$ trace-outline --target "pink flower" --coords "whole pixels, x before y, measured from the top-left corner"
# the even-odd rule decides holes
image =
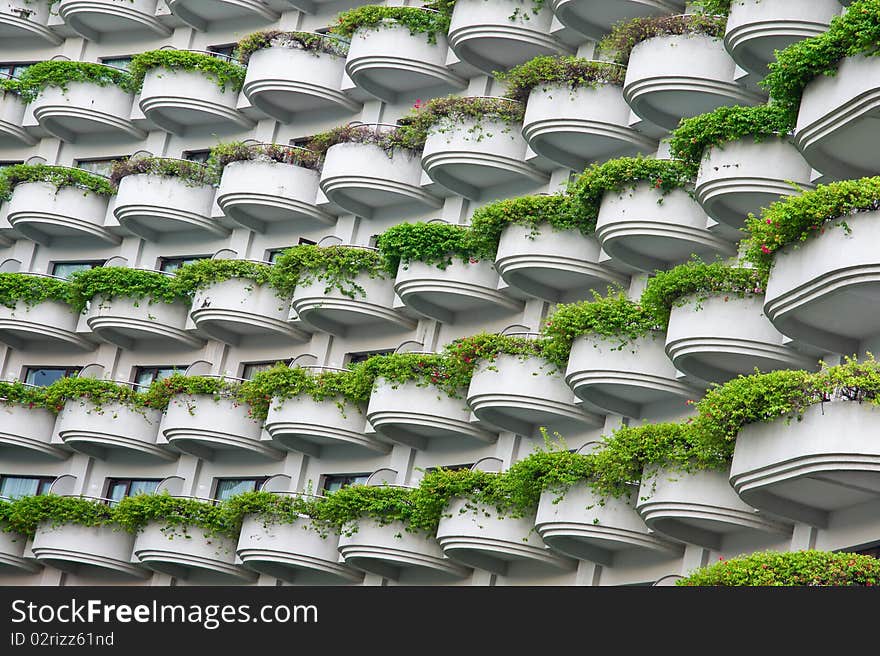
[[[771,251],[766,245],[762,245],[761,248],[762,253],[766,254],[770,254],[772,252]]]
[[[768,225],[772,225],[772,221],[771,219],[767,219],[766,222]]]

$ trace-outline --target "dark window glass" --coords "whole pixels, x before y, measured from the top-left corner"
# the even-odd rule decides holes
[[[51,477],[29,476],[0,476],[0,497],[4,497],[12,499],[24,496],[31,496],[47,494],[55,478]]]
[[[393,353],[395,349],[385,349],[383,350],[379,350],[359,352],[351,353],[347,354],[347,360],[349,364],[354,364],[362,362],[376,355],[385,355]]]
[[[280,361],[269,361],[265,362],[258,362],[245,364],[242,371],[242,378],[249,380],[253,378],[257,374],[263,371],[266,371],[274,366]]]
[[[233,496],[247,492],[256,491],[267,479],[267,477],[260,477],[256,478],[226,479],[218,479],[215,492],[215,499],[219,501],[223,501]]]
[[[183,159],[190,161],[201,163],[205,163],[208,159],[210,155],[210,149],[206,150],[198,150],[184,151],[183,155]]]
[[[192,256],[168,257],[159,258],[159,270],[164,272],[171,273],[175,272],[182,266],[202,260],[206,259],[210,256],[198,255]]]
[[[107,491],[107,498],[115,502],[117,502],[126,497],[141,494],[153,494],[156,490],[160,480],[156,479],[109,479]]]
[[[361,474],[344,474],[324,475],[321,489],[324,492],[334,492],[340,489],[354,485],[364,485],[370,476],[366,472]]]
[[[115,57],[101,58],[101,63],[118,68],[126,70],[129,68],[132,58],[130,55],[125,57]]]
[[[158,380],[162,380],[172,375],[176,372],[182,373],[187,367],[182,365],[180,366],[151,366],[137,367],[135,372],[134,383],[140,386],[148,386]]]
[[[209,52],[221,55],[228,57],[232,57],[237,44],[234,43],[230,44],[220,44],[207,47]]]
[[[75,272],[83,270],[89,270],[103,265],[104,261],[83,261],[79,262],[56,262],[52,263],[51,272],[52,275],[63,278],[68,278]]]
[[[62,378],[75,376],[79,371],[80,367],[26,367],[25,382],[32,385],[39,386],[47,386]]]
[[[9,160],[0,161],[0,171],[8,167],[23,164],[24,162],[20,160],[15,161]]]
[[[109,176],[114,162],[118,161],[121,158],[102,158],[100,159],[77,160],[75,163],[76,168],[77,168],[96,174],[104,176]]]

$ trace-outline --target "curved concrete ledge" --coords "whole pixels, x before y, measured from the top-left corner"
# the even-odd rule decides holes
[[[43,408],[31,408],[17,404],[0,403],[0,449],[10,449],[19,450],[35,455],[46,456],[57,459],[65,459],[69,456],[68,452],[51,444],[51,440],[56,421],[56,416]],[[2,552],[3,536],[7,534],[0,533],[0,552]]]
[[[74,142],[81,138],[90,139],[98,135],[108,134],[121,135],[140,140],[145,138],[147,133],[134,125],[129,118],[132,109],[133,95],[113,85],[103,86],[87,82],[69,82],[66,88],[45,87],[30,105],[34,117],[43,129],[65,141]]]
[[[86,323],[98,338],[121,347],[131,349],[140,341],[152,341],[192,348],[201,348],[205,342],[185,329],[188,306],[179,300],[173,303],[150,303],[148,299],[134,299],[118,297],[108,301],[99,296],[92,299],[86,315]]]
[[[45,301],[33,306],[28,306],[20,300],[13,309],[0,304],[0,341],[18,349],[30,348],[34,346],[38,349],[40,344],[52,343],[67,345],[77,349],[86,351],[95,349],[95,344],[75,332],[79,316],[65,303],[58,301]]]
[[[47,27],[50,11],[48,0],[38,0],[34,2],[27,0],[7,0],[3,11],[0,11],[0,39],[25,39],[35,37],[54,46],[62,45],[63,38]]]
[[[22,144],[33,145],[39,140],[22,127],[26,104],[21,101],[18,95],[4,90],[0,95],[0,144],[14,146]],[[0,33],[2,33],[2,26],[3,14],[0,14]]]
[[[618,22],[638,17],[681,13],[686,3],[682,0],[552,0],[552,9],[561,23],[597,41],[610,32],[612,27]]]
[[[157,0],[126,0],[122,2],[111,0],[61,0],[57,10],[66,24],[78,34],[89,40],[98,41],[105,35],[121,32],[145,31],[161,37],[169,37],[173,31],[156,17]]]
[[[56,430],[63,443],[73,449],[100,459],[105,459],[109,452],[123,452],[130,455],[143,456],[156,460],[176,461],[179,455],[158,445],[157,441],[162,411],[146,408],[135,410],[116,403],[107,404],[99,410],[90,402],[83,400],[74,401],[68,400],[58,415]]]
[[[206,31],[210,23],[214,21],[241,18],[257,18],[271,22],[277,21],[281,15],[263,0],[213,0],[209,4],[201,0],[166,0],[167,7],[185,23],[201,31]]]
[[[48,523],[42,523],[37,528],[32,544],[32,551],[37,561],[65,572],[79,572],[83,570],[94,569],[119,575],[143,579],[150,576],[149,572],[131,562],[132,552],[135,536],[112,526],[86,527],[73,524],[63,524],[54,526]]]
[[[27,540],[25,536],[5,531],[6,525],[0,525],[0,571],[5,573],[13,571],[26,572],[32,573],[40,571],[42,565],[24,557],[24,553]]]
[[[25,182],[15,186],[8,207],[7,219],[11,226],[30,239],[44,245],[55,245],[57,240],[72,237],[90,237],[112,245],[118,245],[122,241],[120,237],[111,233],[104,225],[109,198],[72,186],[59,188],[48,182]]]

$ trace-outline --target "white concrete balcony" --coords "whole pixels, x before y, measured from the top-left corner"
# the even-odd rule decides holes
[[[102,460],[113,454],[122,454],[140,457],[144,459],[172,461],[177,459],[179,454],[157,444],[160,422],[163,414],[160,410],[147,408],[134,409],[118,403],[108,403],[98,410],[95,405],[85,399],[67,400],[58,416],[56,429],[61,440],[70,448]]]
[[[880,409],[870,403],[835,401],[809,406],[800,420],[789,421],[783,417],[771,423],[752,424],[744,427],[738,435],[730,475],[730,483],[746,503],[767,512],[820,527],[826,527],[832,512],[867,502],[876,501],[880,495],[880,452],[876,438],[880,420]]]
[[[156,16],[157,0],[61,0],[57,7],[57,11],[68,26],[81,36],[89,40],[98,41],[107,36],[122,33],[128,33],[132,36],[167,37],[171,35],[172,29],[161,22]]]
[[[656,16],[681,13],[685,5],[684,0],[552,0],[553,11],[561,23],[597,41],[607,34],[616,23],[638,17]]]
[[[589,296],[590,289],[603,292],[610,286],[627,284],[628,277],[598,264],[602,250],[595,238],[574,230],[562,231],[545,224],[535,232],[528,226],[510,224],[502,231],[495,262],[495,268],[507,284],[532,296],[555,302],[574,297],[581,299]]]
[[[693,387],[678,380],[676,370],[665,353],[663,334],[652,334],[622,345],[619,340],[591,335],[581,336],[574,341],[565,376],[566,381],[577,397],[594,406],[608,412],[634,418],[655,414],[656,410],[669,408],[685,410],[687,400],[698,398],[702,394]]]
[[[449,47],[445,35],[436,33],[436,43],[430,43],[425,33],[411,34],[410,27],[388,20],[377,29],[372,27],[356,31],[352,37],[345,68],[348,75],[356,85],[378,98],[395,103],[399,97],[426,88],[444,87],[459,90],[467,88],[467,80],[451,71],[446,65]]]
[[[731,4],[724,41],[727,50],[740,67],[759,76],[767,75],[769,63],[776,60],[774,50],[781,50],[798,41],[824,33],[833,18],[842,12],[841,4],[835,0],[817,0],[806,5],[798,0],[743,0]]]
[[[298,113],[341,109],[354,112],[361,108],[361,104],[352,99],[341,90],[345,67],[345,57],[336,54],[285,47],[269,47],[254,52],[249,58],[243,93],[253,105],[271,117],[286,123],[292,122]]]
[[[629,126],[631,111],[624,98],[621,87],[611,84],[603,84],[592,88],[587,86],[573,90],[569,87],[542,84],[533,89],[528,99],[522,133],[532,150],[558,164],[580,171],[590,162],[603,162],[617,157],[656,153],[658,145],[657,140],[646,135]]]
[[[316,401],[307,395],[281,401],[276,398],[271,402],[265,428],[276,445],[287,450],[306,453],[318,457],[323,447],[343,447],[366,454],[382,454],[390,452],[391,446],[365,433],[365,416],[358,406],[342,398]]]
[[[208,237],[225,237],[230,232],[211,216],[211,208],[215,191],[211,184],[195,184],[175,177],[150,174],[137,174],[124,177],[119,185],[114,215],[123,227],[150,241],[157,241],[163,236],[173,236],[182,232],[197,231]]]
[[[748,137],[740,140],[709,148],[704,154],[696,181],[695,192],[698,200],[703,209],[712,219],[736,229],[743,229],[749,213],[759,214],[761,209],[782,198],[799,193],[793,185],[805,190],[814,188],[811,182],[812,169],[794,145],[787,140],[772,138],[758,143]]]
[[[110,300],[97,296],[91,300],[86,316],[87,325],[99,339],[127,349],[143,346],[166,347],[173,346],[191,348],[201,348],[204,344],[204,340],[186,329],[186,321],[190,305],[179,300],[172,303],[158,302],[151,303],[148,298],[135,299],[124,297],[116,297]]]
[[[453,440],[474,445],[493,443],[497,439],[497,435],[469,421],[471,413],[465,398],[465,390],[461,390],[460,398],[452,398],[444,391],[432,386],[421,385],[413,381],[397,384],[381,378],[376,381],[367,410],[367,418],[374,429],[387,440],[424,450],[437,441]]]
[[[873,117],[880,106],[880,63],[872,56],[859,55],[842,59],[834,76],[819,75],[804,88],[795,131],[795,142],[809,163],[822,173],[842,180],[876,175],[880,170],[876,158],[880,137],[875,129]]]
[[[37,141],[36,137],[28,133],[22,126],[26,105],[16,93],[2,91],[0,95],[0,145],[5,146],[34,145]],[[2,14],[0,14],[0,24],[2,24]]]
[[[518,311],[523,307],[521,302],[506,295],[498,290],[499,277],[493,263],[489,261],[467,262],[454,258],[451,264],[443,270],[433,264],[418,262],[402,263],[399,268],[394,287],[396,293],[404,304],[422,315],[448,323],[454,322],[457,318],[476,312],[482,313],[494,310]]]
[[[431,179],[450,190],[469,199],[478,200],[485,189],[499,185],[517,183],[538,184],[547,183],[548,176],[525,161],[527,146],[519,125],[512,125],[488,116],[478,121],[462,121],[452,124],[446,119],[431,130],[426,142],[422,158],[422,166]]]
[[[679,540],[712,549],[720,549],[725,538],[733,534],[745,534],[755,538],[768,535],[786,536],[791,533],[791,525],[763,515],[739,498],[728,482],[728,473],[724,471],[698,471],[690,473],[661,469],[656,474],[644,476],[639,493],[638,510],[648,527],[663,535]]]
[[[225,166],[216,195],[216,201],[225,214],[242,226],[261,232],[280,225],[295,226],[306,229],[335,224],[336,218],[316,207],[319,178],[317,171],[292,163],[249,160],[233,162]]]
[[[280,13],[271,7],[269,3],[264,0],[166,0],[166,4],[173,14],[189,25],[201,31],[206,31],[212,22],[236,19],[258,19],[271,22],[278,21]]]
[[[163,67],[150,70],[146,73],[140,96],[139,105],[144,115],[163,130],[176,134],[183,134],[190,127],[212,125],[228,128],[251,129],[255,122],[237,110],[238,91],[227,84],[223,90],[214,79],[201,73],[183,70],[171,70]]]
[[[49,300],[30,306],[21,301],[17,302],[13,309],[0,304],[0,341],[18,349],[44,349],[50,344],[73,347],[77,349],[92,350],[95,345],[76,332],[79,315],[73,311],[68,304],[58,301]]]
[[[69,82],[66,89],[54,86],[45,87],[30,105],[34,117],[43,129],[64,141],[71,142],[93,139],[98,136],[109,135],[133,138],[138,140],[146,138],[146,132],[135,126],[130,119],[134,95],[112,84],[104,86],[89,82]]]
[[[339,536],[332,534],[323,537],[309,527],[306,518],[290,523],[270,523],[258,516],[250,515],[244,518],[236,551],[237,561],[250,570],[289,582],[295,582],[303,577],[317,578],[327,583],[359,582],[364,574],[343,564],[338,551]]]
[[[283,453],[260,440],[261,422],[249,416],[248,407],[228,398],[216,398],[211,395],[192,395],[178,394],[171,398],[160,429],[168,443],[186,453],[205,459],[212,459],[220,452],[256,456],[271,460],[277,460],[283,457]]]
[[[65,572],[81,573],[96,572],[143,579],[149,577],[149,572],[131,562],[135,536],[114,526],[87,527],[74,524],[53,525],[49,523],[39,524],[32,543],[32,551],[38,563],[50,566]]]
[[[442,204],[439,198],[422,189],[420,185],[422,171],[418,154],[397,148],[390,154],[378,145],[363,143],[341,143],[333,146],[327,151],[320,178],[320,187],[329,200],[345,210],[366,218],[372,217],[374,211],[400,205],[414,203],[424,208],[439,208]],[[374,129],[372,125],[364,129]]]
[[[354,279],[353,284],[361,288],[363,292],[355,290],[350,297],[335,287],[327,290],[328,285],[327,281],[317,280],[301,285],[295,290],[292,301],[292,306],[302,320],[319,330],[343,337],[352,330],[359,330],[364,327],[382,324],[408,329],[414,328],[417,322],[393,309],[395,292],[393,280],[385,278],[370,278],[369,273],[361,273]]]
[[[197,527],[163,529],[161,522],[149,522],[136,536],[132,550],[132,560],[145,568],[178,578],[189,579],[204,577],[218,579],[229,584],[255,581],[257,577],[255,573],[236,564],[236,540],[223,536],[209,534]]]
[[[47,27],[50,13],[50,0],[6,0],[0,7],[0,42],[9,39],[31,39],[35,37],[54,46],[62,44],[63,38]]]
[[[487,570],[494,573],[505,574],[511,564],[527,562],[554,570],[574,569],[574,562],[551,551],[534,530],[535,515],[521,517],[499,516],[496,509],[461,499],[452,499],[440,521],[437,532],[437,540],[446,555],[451,559],[470,567]]]
[[[306,341],[310,338],[307,333],[293,326],[289,321],[290,299],[279,297],[274,289],[266,285],[262,286],[247,278],[232,278],[195,291],[190,316],[198,329],[212,338],[234,345],[239,344],[243,338],[266,336],[279,336],[295,341]]]
[[[722,383],[738,376],[752,374],[757,369],[763,372],[785,369],[812,369],[816,367],[816,360],[787,346],[783,335],[777,331],[763,313],[763,296],[740,298],[733,294],[700,299],[690,298],[685,305],[673,307],[666,335],[666,353],[677,370],[708,382]]]
[[[67,238],[87,238],[108,244],[117,245],[121,243],[121,238],[111,232],[104,226],[108,204],[108,197],[74,186],[58,187],[49,182],[25,182],[16,185],[8,205],[7,219],[11,226],[30,239],[46,246],[61,245]]]
[[[346,564],[359,570],[395,580],[400,578],[405,572],[427,573],[453,579],[466,577],[470,570],[446,557],[434,537],[407,531],[405,525],[400,522],[394,522],[383,526],[367,518],[361,518],[358,522],[358,531],[350,535],[341,534],[338,549]]]
[[[637,552],[673,556],[681,552],[681,546],[654,534],[644,523],[635,508],[637,497],[635,489],[630,499],[602,498],[592,491],[587,484],[581,483],[568,489],[560,501],[560,492],[549,491],[542,493],[536,517],[536,530],[546,545],[555,551],[572,558],[590,561],[608,566],[613,566],[615,556],[623,552]]]
[[[31,559],[25,558],[24,553],[27,540],[26,537],[19,534],[5,531],[5,526],[0,524],[0,573],[19,573],[24,572],[33,573],[40,570],[40,565],[35,562]]]
[[[708,218],[697,202],[685,190],[675,189],[665,195],[647,183],[640,183],[634,190],[626,189],[623,193],[606,192],[601,202],[595,234],[602,247],[609,256],[642,271],[649,272],[670,267],[689,260],[694,253],[705,260],[712,260],[719,256],[729,257],[735,254],[733,244],[707,229]]]
[[[488,73],[508,69],[539,56],[548,55],[573,54],[572,50],[550,34],[553,15],[548,3],[538,8],[529,0],[495,0],[489,3],[482,0],[458,0],[453,11],[448,37],[451,48],[461,60]]]
[[[751,105],[763,102],[762,98],[734,82],[736,64],[725,49],[722,41],[703,34],[669,35],[654,37],[637,44],[631,53],[624,86],[624,97],[637,115],[669,130],[675,129],[681,119],[709,112],[720,106],[733,105]]]
[[[65,459],[69,454],[65,451],[51,444],[51,440],[56,421],[56,416],[44,408],[35,407],[31,408],[23,405],[4,403],[0,403],[0,453],[6,453],[15,452],[52,457],[58,459]],[[0,544],[2,544],[2,533],[0,533]]]
[[[764,312],[776,328],[785,335],[809,345],[840,353],[856,353],[861,341],[880,334],[880,319],[874,309],[874,301],[880,293],[880,279],[877,272],[880,259],[875,245],[880,237],[877,221],[880,212],[872,211],[845,217],[852,234],[839,227],[829,227],[824,234],[812,238],[794,248],[786,247],[774,255],[775,264],[768,282],[765,298]]]
[[[538,357],[527,358],[503,354],[491,363],[481,363],[474,372],[467,394],[467,403],[478,418],[490,425],[526,436],[537,436],[541,427],[560,432],[588,429],[603,425],[604,417],[584,410],[574,403],[572,392],[566,385],[561,374],[550,364]]]

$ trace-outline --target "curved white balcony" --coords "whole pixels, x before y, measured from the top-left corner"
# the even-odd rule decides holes
[[[316,456],[320,454],[320,449],[325,446],[338,447],[349,447],[367,453],[388,453],[391,446],[365,433],[365,417],[361,409],[345,399],[330,399],[319,402],[306,395],[281,401],[273,400],[270,406],[265,428],[276,444],[288,450],[307,453]]]
[[[446,555],[451,559],[471,567],[505,575],[511,563],[527,562],[555,569],[570,569],[574,567],[574,562],[551,551],[534,530],[535,515],[521,517],[499,516],[496,509],[461,499],[452,499],[440,521],[437,532],[437,540]]]
[[[519,125],[510,125],[487,116],[479,121],[464,121],[450,124],[445,118],[440,126],[434,126],[427,139],[422,156],[422,166],[431,179],[450,190],[471,200],[479,199],[483,190],[497,185],[521,182],[536,184],[546,183],[549,177],[525,161],[526,145]]]
[[[694,253],[705,260],[712,260],[719,256],[732,256],[736,252],[732,244],[707,229],[707,216],[697,202],[683,189],[675,189],[663,196],[648,183],[641,183],[633,190],[628,189],[621,193],[606,192],[601,202],[595,234],[602,247],[609,256],[642,271],[649,272],[670,267],[689,260]]]
[[[553,15],[549,5],[545,4],[539,8],[530,0],[495,0],[488,2],[481,0],[457,0],[453,11],[448,36],[450,47],[460,59],[488,73],[508,69],[539,56],[550,55],[573,54],[572,50],[550,34]]]
[[[160,523],[154,521],[147,524],[137,535],[134,541],[131,560],[148,569],[166,574],[178,578],[189,579],[204,576],[215,578],[231,583],[252,582],[258,577],[255,573],[235,564],[236,543],[234,539],[223,536],[206,534],[202,529],[196,527],[166,528]]]
[[[284,456],[281,452],[260,440],[262,426],[259,421],[249,416],[248,407],[228,398],[215,398],[210,395],[181,395],[172,397],[165,414],[161,429],[165,439],[173,446],[188,454],[207,459],[213,459],[218,452],[256,455],[268,459],[277,460]]]
[[[121,453],[168,461],[177,460],[178,454],[158,445],[157,441],[162,411],[148,408],[134,409],[115,403],[108,403],[97,410],[95,405],[84,400],[67,400],[58,416],[56,428],[59,436],[66,445],[75,450],[103,460],[111,453]]]
[[[60,188],[49,182],[25,182],[16,185],[8,205],[7,219],[11,226],[30,239],[44,245],[53,246],[67,238],[92,238],[108,244],[119,245],[122,239],[104,227],[109,198],[89,191],[71,186]]]
[[[839,353],[855,353],[861,340],[880,334],[880,319],[874,309],[873,301],[880,293],[880,258],[875,245],[880,237],[879,212],[873,211],[844,217],[851,233],[839,227],[829,227],[823,234],[776,253],[765,297],[764,312],[776,328],[787,336],[807,344]]]
[[[51,439],[57,418],[46,409],[37,407],[31,408],[21,405],[0,402],[0,452],[7,450],[13,450],[61,459],[66,458],[69,454],[65,451],[51,444]],[[0,533],[0,543],[2,543],[2,533]]]
[[[392,280],[385,278],[370,278],[369,273],[361,273],[352,282],[361,288],[364,292],[354,291],[353,297],[345,295],[335,287],[327,291],[328,282],[314,279],[311,283],[301,285],[295,290],[292,301],[292,306],[302,320],[320,330],[335,335],[344,336],[351,330],[357,330],[364,326],[379,324],[385,324],[408,329],[414,328],[417,322],[393,309],[394,299],[394,285]]]
[[[564,85],[556,86],[542,84],[534,88],[529,95],[523,126],[523,134],[532,150],[556,163],[580,171],[590,162],[605,161],[618,157],[656,153],[658,141],[629,127],[631,111],[624,98],[621,87],[611,84],[573,89]]]
[[[402,95],[414,92],[420,89],[444,86],[454,89],[463,89],[467,87],[467,80],[447,69],[446,62],[449,48],[445,35],[436,34],[436,43],[430,43],[425,33],[412,34],[409,27],[392,21],[387,21],[378,28],[372,27],[356,31],[352,38],[345,67],[347,73],[354,83],[380,99],[394,102]]]
[[[767,534],[786,535],[791,533],[791,527],[784,522],[764,516],[742,500],[730,486],[727,472],[707,470],[690,473],[661,469],[654,474],[644,477],[639,492],[638,510],[648,527],[661,534],[686,542],[712,549],[721,549],[724,538],[732,534]]]
[[[194,185],[176,177],[148,174],[127,175],[119,184],[114,214],[121,225],[135,234],[151,241],[158,241],[162,235],[172,235],[186,231],[197,231],[215,237],[225,237],[230,232],[210,215],[215,189],[209,184]]]
[[[157,0],[60,0],[56,10],[68,26],[84,38],[96,41],[107,35],[115,35],[121,33],[142,34],[149,36],[169,37],[173,30],[161,22],[156,16]]]
[[[511,224],[503,229],[496,256],[495,267],[502,278],[511,286],[536,297],[555,302],[570,296],[588,297],[591,290],[603,292],[610,286],[627,284],[628,278],[599,264],[600,246],[594,237],[585,235],[575,230],[562,231],[545,224],[535,231],[529,226]]]
[[[761,76],[768,74],[768,64],[776,60],[775,53],[798,41],[824,33],[834,17],[840,15],[842,8],[838,0],[817,0],[806,6],[799,0],[741,0],[731,4],[724,41],[727,50],[739,66],[748,71]]]
[[[425,207],[438,208],[442,205],[440,199],[420,188],[421,168],[418,154],[399,149],[390,154],[378,145],[359,143],[339,143],[328,149],[320,177],[320,187],[329,200],[345,210],[369,219],[375,210],[408,203],[415,203]]]
[[[70,306],[63,302],[49,300],[30,306],[21,301],[17,302],[13,309],[0,304],[0,341],[18,349],[39,349],[50,343],[70,346],[84,350],[91,350],[96,346],[76,332],[79,315],[72,310]]]
[[[395,291],[404,304],[421,314],[450,324],[460,317],[470,313],[501,309],[509,311],[519,311],[523,304],[497,290],[499,277],[492,261],[466,262],[453,258],[452,264],[443,270],[432,264],[417,262],[400,265],[395,282]]]
[[[234,128],[251,129],[256,123],[236,109],[238,92],[228,84],[223,90],[214,79],[199,72],[155,68],[146,73],[140,96],[139,105],[144,115],[162,129],[175,134],[182,134],[189,128],[194,126],[217,125]]]
[[[330,583],[357,582],[363,578],[363,574],[342,564],[338,550],[339,537],[333,534],[323,537],[309,527],[307,518],[290,523],[271,523],[259,516],[249,515],[244,518],[236,551],[237,558],[247,569],[290,582],[295,581],[301,575],[310,575],[328,579]]]
[[[722,40],[700,34],[685,35],[669,35],[654,37],[637,44],[631,54],[624,85],[624,97],[637,115],[669,130],[675,129],[681,119],[707,113],[720,106],[757,104],[762,102],[762,98],[734,82],[736,64],[725,49]]]
[[[350,535],[340,534],[338,549],[346,564],[359,570],[395,580],[400,578],[404,571],[427,572],[453,578],[462,578],[468,574],[469,570],[446,557],[434,537],[407,531],[405,525],[400,522],[394,522],[383,526],[365,517],[358,521],[357,531]]]
[[[817,170],[839,179],[850,179],[876,175],[880,170],[875,156],[880,145],[880,137],[875,129],[873,117],[880,106],[880,63],[872,56],[858,55],[841,60],[835,76],[819,75],[804,88],[795,131],[795,142],[809,163]]]
[[[698,201],[706,213],[713,219],[736,229],[742,229],[749,213],[759,214],[761,209],[782,198],[800,193],[799,189],[803,190],[812,189],[814,185],[810,182],[812,169],[794,145],[787,140],[771,139],[756,143],[753,138],[745,138],[740,140],[709,148],[704,155],[696,181],[695,191]]]
[[[219,187],[216,194],[216,201],[225,214],[238,224],[263,233],[271,227],[283,225],[308,229],[335,223],[336,218],[316,207],[319,177],[319,172],[293,164],[249,160],[230,163],[224,167]]]
[[[50,86],[41,91],[30,105],[34,117],[46,131],[67,142],[76,142],[80,140],[89,140],[101,135],[124,136],[139,140],[145,138],[147,133],[134,125],[130,118],[134,96],[114,85],[101,86],[91,82],[68,82],[66,89]]]
[[[201,31],[207,30],[210,23],[223,20],[256,18],[271,22],[278,21],[280,13],[271,7],[269,3],[264,0],[165,0],[169,10],[187,24]]]
[[[603,425],[604,417],[583,410],[575,404],[571,390],[566,386],[562,376],[552,365],[537,357],[525,358],[503,354],[491,363],[482,362],[474,372],[467,394],[467,402],[477,417],[491,425],[526,436],[536,436],[542,426],[552,431],[581,430]]]
[[[113,526],[87,527],[74,524],[53,525],[49,522],[38,525],[32,544],[32,551],[38,563],[51,566],[62,571],[76,573],[94,571],[144,579],[150,576],[149,572],[131,562],[134,535]]]
[[[361,104],[352,99],[341,90],[346,58],[335,54],[284,47],[269,47],[254,52],[249,58],[243,93],[253,105],[271,117],[287,123],[292,122],[297,113],[321,110],[342,109],[354,112],[361,108]]]
[[[607,34],[616,23],[638,17],[656,16],[681,13],[685,5],[685,0],[552,0],[553,11],[561,23],[597,41]]]
[[[280,298],[272,287],[256,285],[252,279],[234,278],[217,283],[196,291],[193,298],[190,316],[200,331],[213,338],[231,344],[239,344],[242,338],[267,335],[281,336],[294,341],[308,341],[309,334],[296,328],[289,322],[290,298]]]
[[[50,0],[6,0],[0,10],[0,42],[9,39],[30,39],[36,37],[52,45],[57,46],[63,42],[63,38],[47,27],[50,11]]]
[[[730,483],[745,502],[757,508],[784,517],[825,528],[832,512],[878,499],[880,495],[880,451],[876,438],[880,420],[880,409],[870,403],[846,402],[832,402],[810,406],[801,419],[789,421],[785,416],[771,423],[752,424],[744,427],[738,435],[730,475]]]
[[[6,146],[33,145],[37,142],[37,138],[28,133],[22,126],[26,105],[17,94],[5,91],[0,91],[0,145]],[[0,24],[2,24],[2,14],[0,14]]]
[[[687,304],[673,307],[666,335],[666,353],[677,370],[708,382],[721,383],[741,375],[750,375],[757,369],[763,372],[785,369],[814,369],[817,364],[815,359],[784,345],[784,336],[776,330],[763,313],[763,297],[757,296],[742,298],[730,296],[715,296],[704,299],[687,298]]]
[[[461,398],[453,398],[441,390],[432,386],[421,385],[413,381],[397,384],[380,378],[375,383],[367,411],[367,418],[376,431],[390,441],[425,450],[434,440],[461,440],[474,444],[492,443],[497,439],[497,435],[471,422],[469,408],[462,392]]]
[[[671,407],[686,409],[686,400],[698,398],[701,393],[693,387],[677,380],[677,372],[665,352],[663,334],[653,334],[623,345],[615,338],[603,338],[593,335],[581,336],[574,341],[565,376],[566,381],[577,397],[605,411],[635,418],[652,415],[653,409]]]
[[[101,339],[126,349],[134,348],[137,343],[171,346],[176,345],[191,348],[201,348],[204,344],[203,340],[185,329],[189,305],[179,301],[172,303],[157,302],[151,303],[148,298],[134,299],[123,297],[115,297],[109,301],[99,296],[92,299],[86,315],[87,326]]]
[[[572,558],[591,561],[608,566],[613,565],[615,555],[624,552],[635,552],[674,555],[681,552],[681,546],[656,535],[647,527],[635,508],[637,494],[634,489],[631,499],[602,498],[592,491],[586,483],[580,483],[567,490],[562,497],[560,492],[546,491],[541,495],[536,518],[536,530],[546,545],[555,551]]]
[[[40,565],[24,557],[24,551],[27,540],[24,536],[14,533],[5,531],[6,526],[0,525],[0,572],[4,573],[25,572],[31,573],[39,571]]]

